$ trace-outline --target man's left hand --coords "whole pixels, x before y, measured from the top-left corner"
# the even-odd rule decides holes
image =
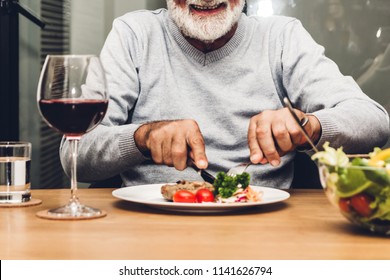
[[[280,163],[280,157],[289,152],[294,150],[298,147],[302,147],[308,144],[306,139],[300,129],[298,125],[293,118],[287,108],[276,110],[267,110],[251,118],[248,131],[248,143],[250,151],[250,158],[252,163],[256,164],[260,163],[264,164],[268,162],[273,166],[278,166]],[[312,115],[306,115],[301,111],[294,109],[297,115],[301,120],[305,117],[309,118],[309,122],[305,125],[304,129],[310,137],[313,142],[317,142],[321,134],[321,127],[320,123],[316,117]]]

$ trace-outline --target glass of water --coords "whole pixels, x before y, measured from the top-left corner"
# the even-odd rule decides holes
[[[0,203],[20,203],[30,201],[31,196],[30,189],[30,173],[31,151],[31,143],[27,142],[0,142]]]

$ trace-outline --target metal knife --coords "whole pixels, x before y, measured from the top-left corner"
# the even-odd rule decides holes
[[[198,168],[192,159],[189,159],[187,163],[187,165],[195,170],[203,179],[205,181],[211,184],[214,184],[215,178],[215,177],[205,170],[203,169]]]

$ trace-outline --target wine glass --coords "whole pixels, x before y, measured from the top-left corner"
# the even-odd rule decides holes
[[[71,197],[68,203],[61,207],[47,211],[48,218],[59,219],[79,219],[94,218],[105,216],[104,211],[87,206],[81,204],[77,196],[77,163],[78,145],[80,138],[94,128],[100,123],[104,116],[108,106],[108,96],[106,88],[106,81],[104,71],[102,65],[98,56],[90,55],[48,55],[43,66],[38,86],[37,95],[38,107],[41,115],[47,124],[52,128],[63,134],[68,141],[71,159]]]

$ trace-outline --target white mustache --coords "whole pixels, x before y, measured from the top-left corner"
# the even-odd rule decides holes
[[[226,3],[227,5],[227,1],[225,0],[216,0],[212,1],[196,0],[189,0],[185,2],[187,3],[185,4],[189,5],[193,5],[206,6],[213,6],[218,5],[222,3]]]

